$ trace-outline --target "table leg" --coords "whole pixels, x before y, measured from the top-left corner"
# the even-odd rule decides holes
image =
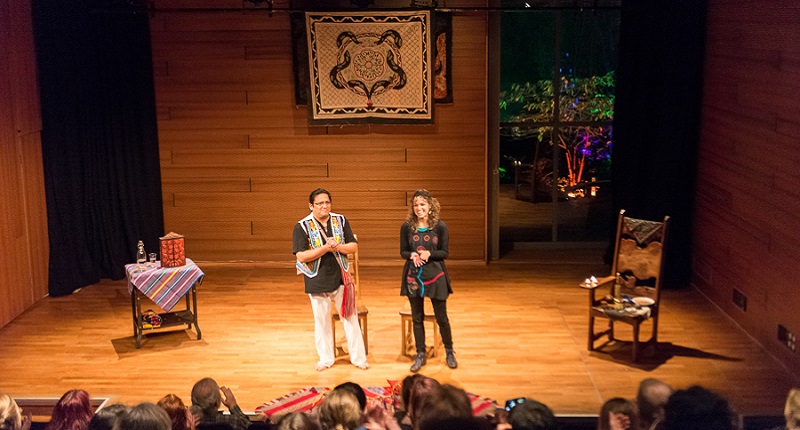
[[[192,308],[190,302],[190,298],[189,294],[185,294],[185,307],[187,311],[189,311],[192,316],[191,320],[186,323],[187,329],[191,329],[193,323],[196,319],[196,314],[194,310]]]
[[[140,325],[141,323],[141,317],[139,305],[137,298],[137,289],[134,287],[131,292],[131,301],[133,324],[135,343],[136,348],[138,349],[141,347],[141,343],[142,329]]]
[[[197,340],[199,340],[203,337],[201,331],[199,327],[197,310],[196,287],[196,285],[192,287],[193,314],[193,318],[196,332],[197,332]]]

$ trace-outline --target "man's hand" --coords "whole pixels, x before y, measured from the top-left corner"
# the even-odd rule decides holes
[[[237,406],[237,402],[231,390],[225,386],[221,386],[220,389],[223,395],[222,402],[228,409]]]
[[[327,248],[334,252],[338,250],[339,244],[334,238],[328,238],[326,244]]]

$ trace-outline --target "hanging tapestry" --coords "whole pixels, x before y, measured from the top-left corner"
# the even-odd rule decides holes
[[[415,122],[431,123],[433,119],[432,58],[430,15],[429,11],[389,12],[377,14],[349,13],[328,13],[306,12],[310,82],[309,106],[311,123],[316,124],[368,122],[377,123]]]

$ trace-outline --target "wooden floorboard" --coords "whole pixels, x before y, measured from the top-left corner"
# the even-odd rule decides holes
[[[369,371],[360,371],[343,358],[327,372],[317,372],[310,304],[291,263],[198,263],[207,276],[198,291],[199,319],[204,338],[195,341],[194,332],[181,330],[149,335],[140,350],[135,348],[132,333],[130,302],[125,281],[103,281],[66,297],[43,299],[0,331],[0,391],[18,397],[57,397],[73,387],[123,403],[153,402],[169,392],[189,401],[192,384],[206,375],[231,388],[246,412],[276,397],[309,386],[331,386],[349,380],[364,385],[380,386],[407,375],[411,360],[400,355],[400,311],[405,299],[399,296],[400,262],[372,262],[362,255],[361,277],[363,302],[369,309]],[[546,249],[508,252],[501,261],[490,264],[452,262],[450,268],[455,294],[447,301],[460,368],[449,370],[441,356],[430,360],[422,373],[499,401],[521,396],[533,397],[551,406],[559,414],[594,414],[610,396],[634,397],[638,381],[648,377],[661,378],[680,388],[695,384],[705,385],[724,394],[741,414],[780,414],[788,388],[799,385],[797,375],[792,375],[698,292],[690,288],[663,292],[659,353],[636,366],[627,362],[628,349],[612,349],[610,354],[587,351],[587,297],[576,284],[589,275],[605,275],[608,269],[600,262],[600,249]]]

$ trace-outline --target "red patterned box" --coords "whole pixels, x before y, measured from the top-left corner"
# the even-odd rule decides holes
[[[161,267],[176,267],[185,265],[186,261],[184,243],[184,236],[173,232],[171,232],[160,238],[160,249]]]

